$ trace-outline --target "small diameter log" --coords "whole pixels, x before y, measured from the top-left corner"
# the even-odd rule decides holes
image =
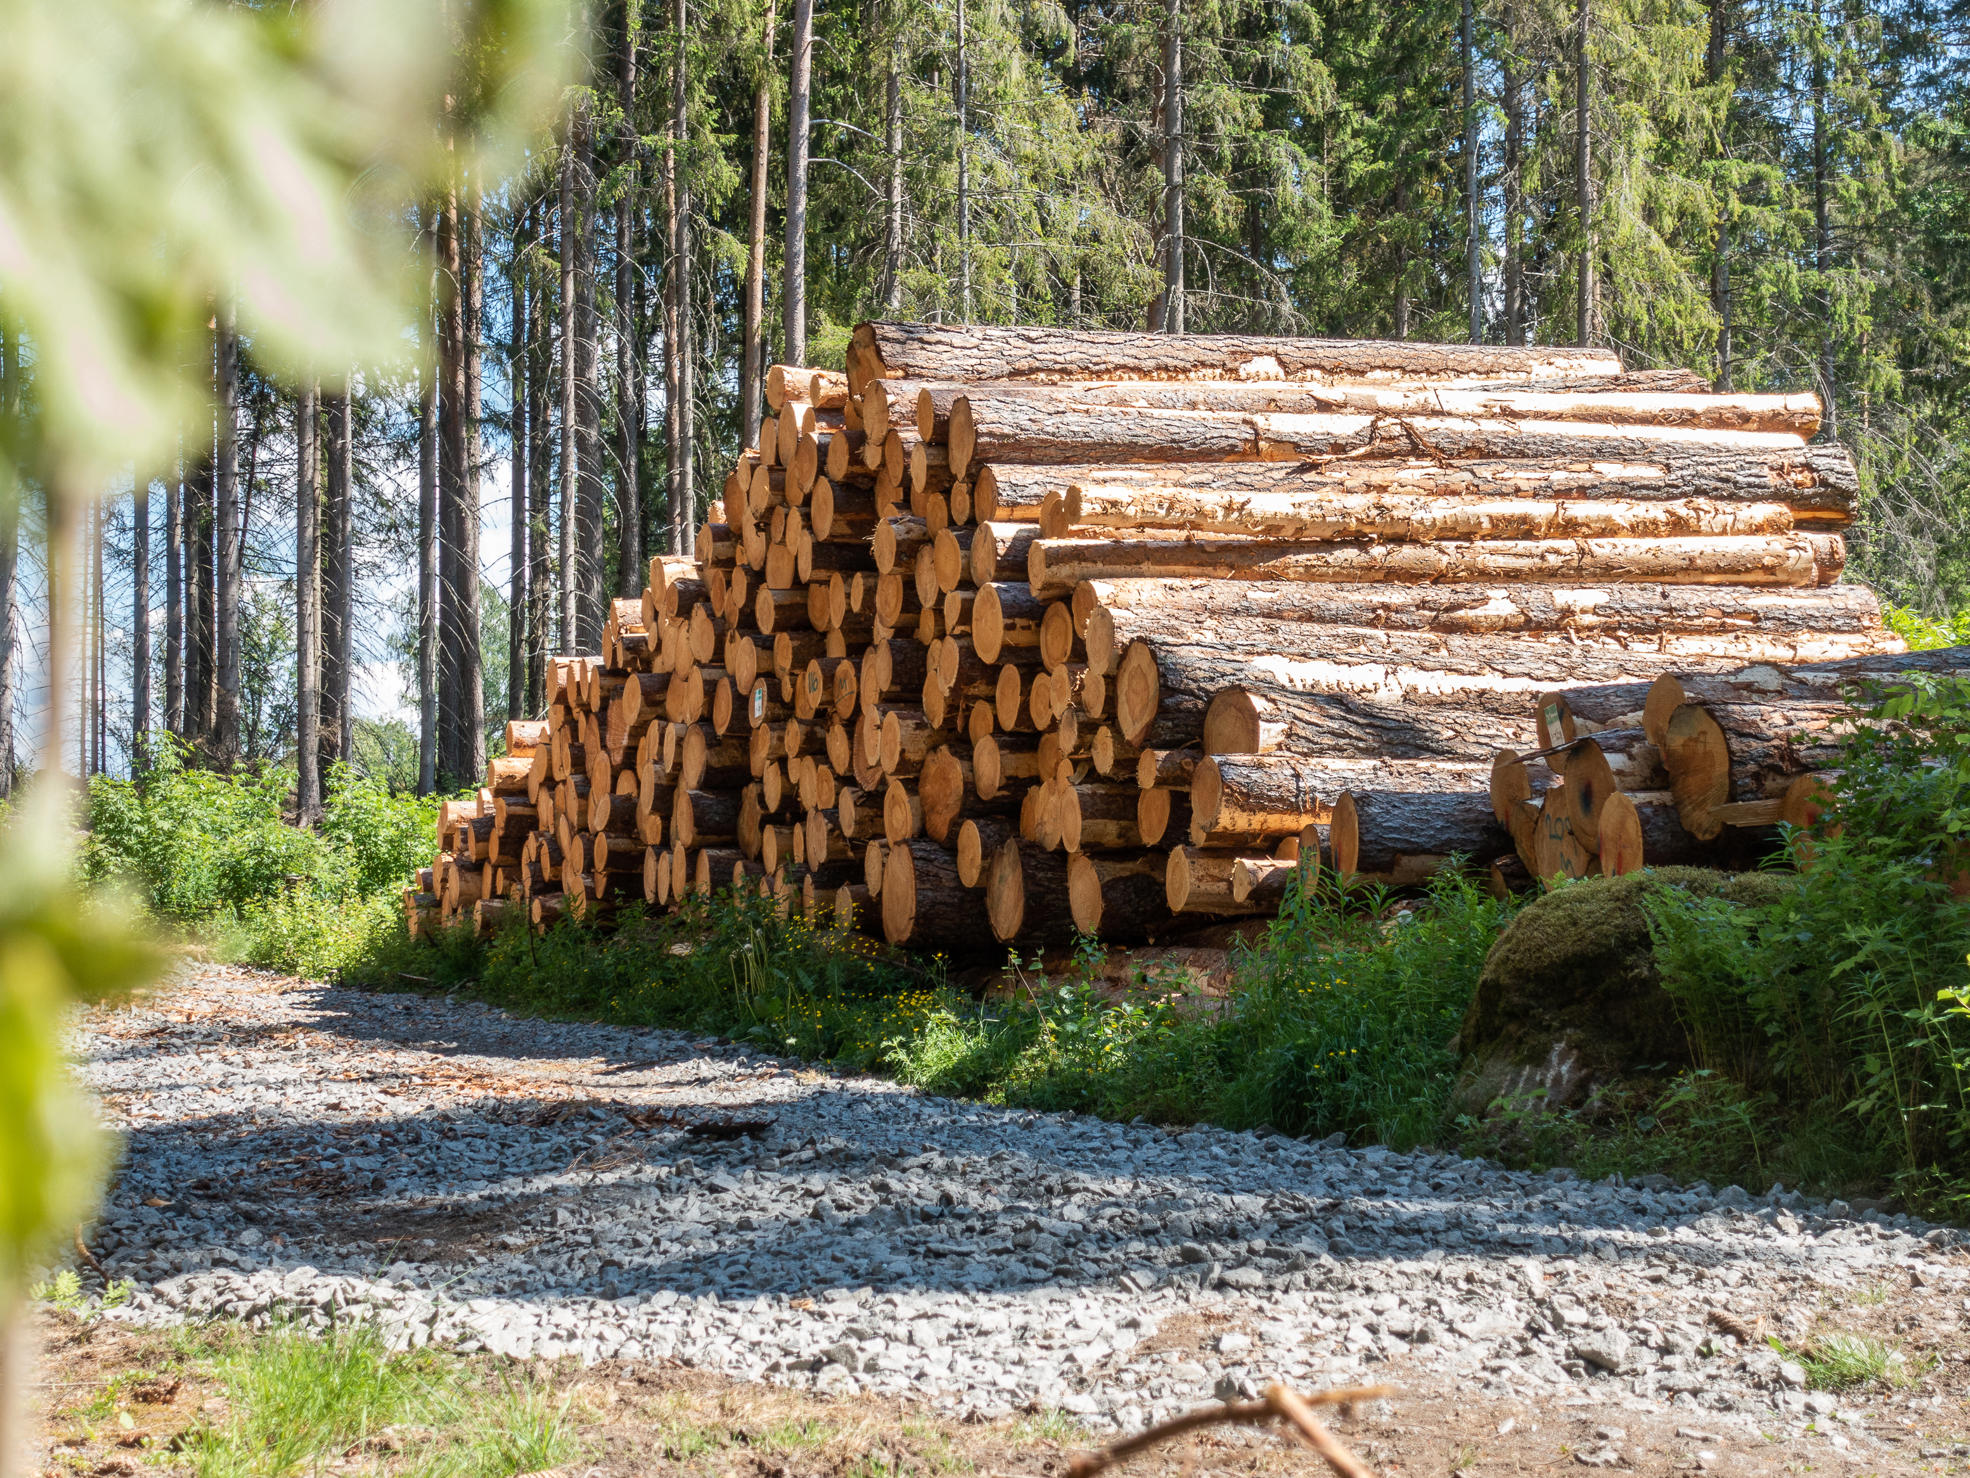
[[[1157,786],[1150,789],[1138,789],[1137,828],[1144,847],[1166,845],[1184,838],[1191,826],[1192,810],[1191,797],[1188,789],[1168,786]]]
[[[1732,798],[1732,761],[1729,743],[1723,729],[1707,711],[1691,703],[1676,707],[1663,726],[1661,752],[1679,818],[1684,828],[1700,841],[1715,839],[1725,823],[1714,813]]]
[[[883,804],[884,839],[891,843],[898,843],[919,835],[923,830],[923,808],[921,799],[913,788],[893,778],[885,788]]]
[[[1423,880],[1457,855],[1466,859],[1494,857],[1511,846],[1511,838],[1493,814],[1489,795],[1480,789],[1457,792],[1350,791],[1337,798],[1329,825],[1329,840],[1334,869],[1343,880],[1365,875],[1404,885]]]
[[[957,829],[955,860],[958,875],[963,887],[974,888],[984,885],[988,864],[1001,846],[1018,833],[1011,823],[999,817],[971,817],[963,821]]]
[[[1708,843],[1690,834],[1682,825],[1673,804],[1618,794],[1610,798],[1601,810],[1596,841],[1600,873],[1605,876],[1621,876],[1645,866],[1697,865],[1735,869],[1751,869],[1778,844],[1777,825],[1760,821],[1729,827]]]
[[[1067,855],[1067,893],[1072,920],[1077,930],[1111,943],[1132,944],[1148,940],[1173,921],[1164,883],[1165,862],[1158,853],[1101,855],[1074,853]]]
[[[1218,849],[1266,844],[1302,833],[1308,826],[1328,824],[1339,795],[1352,790],[1467,793],[1484,785],[1491,767],[1479,763],[1384,759],[1359,762],[1309,760],[1289,755],[1207,757],[1197,765],[1190,787],[1190,846]]]
[[[1011,523],[993,520],[980,522],[974,528],[968,554],[972,584],[980,588],[993,583],[1024,583],[1028,578],[1031,548],[1040,538],[1038,523]]]
[[[1170,852],[1165,869],[1165,898],[1171,913],[1237,916],[1265,912],[1263,905],[1237,902],[1232,893],[1232,874],[1242,856],[1237,851],[1217,852],[1178,846]]]
[[[994,935],[1000,942],[1042,947],[1067,943],[1073,937],[1074,923],[1069,905],[1066,858],[1018,838],[1009,838],[994,853],[985,881],[987,917]]]
[[[1304,878],[1304,886],[1310,886],[1318,874],[1319,860],[1317,850],[1292,859],[1243,857],[1234,865],[1231,881],[1232,898],[1239,903],[1258,905],[1275,912],[1284,902],[1294,885]]]
[[[1090,783],[1057,785],[1053,793],[1053,830],[1058,833],[1061,845],[1069,852],[1137,849],[1147,845],[1138,826],[1138,808],[1142,792],[1134,785]]]
[[[687,849],[710,845],[719,845],[737,842],[741,795],[735,792],[713,792],[679,789],[675,795],[671,817],[671,832],[675,845]]]
[[[971,611],[973,649],[981,660],[988,663],[999,663],[1009,648],[1038,649],[1041,642],[1041,629],[1051,607],[1050,603],[1036,600],[1024,582],[1001,582],[980,584]]]
[[[888,847],[881,872],[881,900],[884,937],[892,944],[964,954],[977,953],[984,943],[978,925],[976,901],[959,880],[953,852],[922,837]]]
[[[923,833],[941,845],[954,842],[953,834],[964,809],[966,793],[974,783],[973,765],[960,756],[954,747],[947,746],[934,751],[926,757],[916,786]]]
[[[1604,580],[1636,580],[1672,583],[1811,587],[1835,582],[1844,564],[1844,547],[1838,535],[1797,534],[1704,538],[1613,538],[1443,541],[1427,544],[1304,543],[1209,535],[1106,539],[1038,539],[1029,546],[1026,571],[1031,591],[1040,598],[1068,597],[1080,581],[1137,577],[1415,583],[1431,581],[1575,583]]]

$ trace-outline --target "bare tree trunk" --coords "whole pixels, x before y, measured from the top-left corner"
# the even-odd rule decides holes
[[[814,9],[812,0],[794,0],[792,25],[783,300],[784,357],[787,363],[804,366],[807,356],[807,305],[805,259]],[[965,230],[963,222],[963,166],[961,154],[960,173],[961,239]],[[966,299],[968,312],[969,280],[966,275]]]
[[[1575,130],[1576,196],[1580,234],[1576,344],[1585,348],[1593,342],[1596,297],[1593,182],[1591,163],[1589,34],[1590,30],[1590,0],[1577,0]]]
[[[309,375],[299,390],[296,417],[297,444],[295,598],[297,655],[297,821],[304,826],[312,826],[320,819],[322,796],[319,744],[322,619],[321,614],[321,514],[316,385]]]
[[[1467,224],[1467,260],[1466,265],[1469,342],[1483,342],[1481,230],[1479,187],[1479,123],[1476,102],[1475,68],[1476,64],[1473,0],[1463,0],[1460,31],[1462,70],[1463,145]]]
[[[1730,220],[1732,188],[1727,174],[1722,185],[1723,199],[1719,201],[1713,260],[1711,290],[1713,309],[1717,316],[1717,388],[1728,391],[1732,383],[1732,304],[1730,278]],[[1707,51],[1707,74],[1713,86],[1724,82],[1729,50],[1729,6],[1726,0],[1711,0],[1709,41]],[[1719,150],[1728,168],[1732,140],[1731,127],[1732,103],[1727,97]]]
[[[181,449],[174,477],[167,483],[164,539],[165,557],[166,610],[164,676],[165,686],[164,726],[172,735],[182,735],[184,726],[184,676],[185,616],[183,571],[185,460]],[[10,743],[0,759],[11,771],[12,751]],[[0,717],[11,724],[11,704]],[[7,632],[11,640],[11,621]]]
[[[666,147],[663,172],[664,221],[664,261],[663,293],[666,477],[667,519],[670,531],[670,544],[674,549],[682,495],[683,425],[681,302],[682,265],[678,179],[678,118],[675,110],[677,73],[673,62],[673,110],[665,122]]]
[[[605,605],[604,488],[601,465],[599,319],[596,300],[596,254],[593,230],[585,226],[578,235],[576,258],[575,338],[576,396],[579,477],[577,506],[578,564],[580,595],[578,618],[579,650],[588,653],[599,652]],[[594,202],[594,148],[591,118],[582,115],[577,157],[580,191],[579,213],[584,221],[592,219]]]
[[[528,593],[526,714],[539,716],[545,709],[545,665],[554,610],[550,538],[552,523],[552,438],[550,428],[553,387],[552,327],[546,282],[535,279],[527,304],[531,320],[528,390],[532,406],[530,417],[532,469],[529,481],[528,557],[529,561]],[[536,210],[544,234],[547,205],[544,198]]]
[[[460,492],[458,559],[462,594],[457,606],[460,632],[460,763],[462,784],[477,784],[485,772],[485,721],[484,662],[480,600],[481,572],[481,475],[483,462],[481,438],[484,250],[481,201],[475,176],[467,180],[461,192],[462,222],[463,349],[466,394],[462,415],[464,443]]]
[[[93,501],[94,531],[92,555],[93,561],[94,613],[92,678],[93,693],[90,714],[94,755],[94,774],[104,774],[107,768],[106,614],[105,549],[108,506],[104,500],[97,499]]]
[[[1167,0],[1163,50],[1164,178],[1165,260],[1162,330],[1179,334],[1185,331],[1185,244],[1183,146],[1183,61],[1181,0]]]
[[[216,442],[216,420],[212,439],[202,446],[192,485],[193,503],[191,524],[193,621],[188,664],[188,699],[191,736],[209,760],[215,719],[215,578],[214,449]]]
[[[1830,141],[1827,102],[1827,34],[1818,0],[1813,6],[1812,107],[1813,192],[1815,231],[1814,263],[1819,282],[1823,313],[1820,390],[1828,436],[1837,438],[1839,431],[1836,395],[1835,354],[1836,328],[1831,277],[1834,253],[1830,221]]]
[[[18,607],[19,504],[22,488],[9,472],[6,485],[0,487],[0,798],[12,796],[16,772],[14,710],[16,694]],[[18,330],[0,323],[0,422],[12,427],[20,412],[19,392],[20,374]]]
[[[741,400],[744,444],[755,445],[763,416],[764,334],[764,262],[770,135],[772,62],[777,19],[777,0],[765,0],[764,57],[755,93],[751,190],[751,216],[744,303]]]
[[[973,318],[972,269],[970,249],[969,113],[969,80],[966,0],[956,0],[956,63],[955,70],[957,125],[957,197],[960,262],[960,317],[967,322]],[[802,0],[796,0],[797,17]],[[811,4],[809,28],[811,33]],[[803,163],[805,153],[803,136]]]
[[[623,140],[625,180],[616,204],[615,325],[617,411],[619,426],[617,595],[631,598],[639,592],[645,579],[640,454],[636,409],[636,348],[634,226],[638,179],[636,94],[638,82],[638,53],[642,37],[640,0],[624,0],[619,85],[624,122]]]
[[[419,795],[430,795],[438,788],[439,708],[439,656],[442,600],[439,545],[440,504],[439,491],[440,430],[436,377],[439,369],[430,342],[435,324],[433,305],[427,302],[423,326],[427,347],[419,371],[418,636],[419,748]]]
[[[463,634],[460,613],[465,587],[461,558],[463,488],[466,475],[463,246],[456,182],[438,209],[438,296],[439,519],[438,777],[440,790],[450,791],[462,784],[461,706],[463,682]]]
[[[691,547],[695,508],[694,451],[695,433],[695,393],[692,274],[693,252],[692,212],[694,207],[687,158],[678,153],[688,147],[690,133],[688,56],[689,13],[687,0],[672,0],[672,22],[675,39],[672,84],[673,154],[679,154],[675,232],[672,269],[676,296],[678,456],[673,471],[670,553],[683,554]]]
[[[1398,253],[1397,278],[1393,317],[1393,336],[1399,340],[1406,340],[1410,331],[1410,297],[1409,274],[1410,258],[1406,237]],[[1408,188],[1406,180],[1399,179],[1396,184],[1395,201],[1395,212],[1398,223],[1406,227],[1408,208]]]
[[[894,5],[887,7],[887,63],[885,83],[885,146],[887,162],[883,280],[881,288],[885,314],[893,319],[901,313],[904,232],[902,60],[902,36]]]
[[[98,632],[93,603],[97,588],[95,573],[98,563],[100,507],[95,499],[84,499],[82,511],[82,558],[80,578],[81,613],[80,628],[81,633],[80,658],[77,677],[79,722],[76,733],[77,774],[84,780],[96,772],[95,734],[94,645]]]
[[[132,680],[131,757],[133,774],[139,774],[148,766],[152,705],[150,609],[150,479],[139,477],[132,491]]]
[[[1523,178],[1524,140],[1524,80],[1517,67],[1515,11],[1507,19],[1502,82],[1506,123],[1504,142],[1504,303],[1506,344],[1517,346],[1525,343],[1524,269],[1521,232],[1524,217]]]
[[[560,161],[558,228],[558,250],[560,281],[560,388],[561,394],[559,531],[558,548],[560,607],[557,644],[561,653],[573,653],[578,645],[576,550],[577,505],[579,500],[579,451],[575,336],[576,264],[581,228],[577,214],[575,184],[580,103],[571,101]]]
[[[511,427],[507,718],[516,720],[526,716],[526,652],[531,605],[528,596],[529,554],[529,477],[531,469],[530,368],[531,294],[524,263],[534,211],[530,205],[523,213],[516,232],[510,274],[511,327],[508,358],[508,375]]]
[[[216,322],[216,393],[217,419],[216,518],[215,711],[211,747],[214,760],[221,768],[232,768],[240,758],[240,689],[241,509],[236,417],[238,409],[238,343],[230,304],[220,306]]]
[[[318,761],[324,784],[334,762],[348,758],[343,738],[349,727],[352,637],[351,625],[353,570],[351,539],[352,517],[352,420],[349,389],[346,382],[332,394],[321,397],[326,469],[322,540],[322,636],[318,734]]]

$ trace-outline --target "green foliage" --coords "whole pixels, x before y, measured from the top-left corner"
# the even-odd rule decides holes
[[[1889,1389],[1905,1389],[1917,1384],[1920,1375],[1912,1370],[1904,1352],[1885,1341],[1866,1335],[1836,1332],[1819,1336],[1803,1348],[1795,1350],[1774,1339],[1770,1343],[1782,1356],[1797,1361],[1806,1372],[1809,1386],[1820,1390],[1848,1391],[1877,1386]]]
[[[538,938],[518,927],[482,949],[461,929],[430,944],[395,943],[373,953],[349,978],[384,986],[450,987],[471,980],[475,991],[498,1003],[560,1015],[727,1034],[784,1053],[884,1071],[928,1089],[1035,1108],[1084,1110],[1110,1117],[1194,1121],[1420,1143],[1438,1132],[1457,1061],[1449,1048],[1486,951],[1511,912],[1463,878],[1446,873],[1423,901],[1395,912],[1323,896],[1291,901],[1261,943],[1238,958],[1236,988],[1219,1000],[1151,980],[1120,1000],[1097,988],[1100,948],[1084,943],[1061,976],[1044,975],[1039,958],[1019,962],[1022,987],[1011,997],[978,1002],[948,986],[940,959],[922,963],[875,949],[860,935],[816,931],[752,898],[694,902],[675,914],[630,920],[609,934],[565,924]]]
[[[226,775],[185,767],[168,748],[141,781],[92,777],[82,871],[91,881],[115,881],[138,895],[156,917],[203,931],[227,957],[315,977],[327,976],[378,947],[403,922],[395,898],[405,879],[428,859],[437,803],[393,793],[386,779],[339,764],[330,771],[321,827],[312,833],[289,823],[292,773],[272,767]]]
[[[34,1284],[29,1291],[29,1296],[65,1313],[84,1318],[94,1317],[104,1310],[120,1307],[128,1303],[135,1291],[134,1281],[127,1278],[109,1281],[99,1296],[92,1298],[85,1292],[80,1277],[73,1269],[65,1268],[59,1270],[48,1280]]]
[[[73,1228],[95,1196],[107,1149],[86,1095],[71,1075],[59,1043],[65,1014],[76,1000],[100,1001],[127,993],[151,979],[158,962],[153,950],[131,932],[115,900],[80,890],[65,864],[74,844],[57,789],[44,787],[28,806],[9,817],[0,840],[0,915],[0,1328],[11,1321],[31,1267],[64,1229]]]
[[[1795,886],[1756,906],[1742,906],[1664,888],[1647,902],[1663,984],[1678,1005],[1699,1060],[1754,1094],[1773,1094],[1792,1133],[1811,1123],[1896,1181],[1908,1196],[1931,1203],[1970,1197],[1970,1023],[1964,959],[1970,954],[1970,909],[1959,894],[1970,831],[1970,683],[1922,679],[1876,704],[1876,721],[1850,741],[1833,803],[1808,834],[1791,838],[1793,856],[1806,862]]]
[[[284,1330],[262,1338],[241,1337],[221,1348],[215,1367],[226,1397],[221,1417],[187,1435],[186,1447],[197,1478],[282,1478],[321,1471],[393,1428],[392,1448],[408,1445],[415,1471],[430,1478],[502,1478],[551,1469],[571,1456],[575,1446],[565,1398],[557,1401],[526,1376],[487,1391],[462,1362],[433,1351],[392,1352],[373,1327],[359,1326],[316,1338]]]
[[[1970,610],[1947,618],[1931,619],[1911,609],[1883,602],[1883,618],[1888,628],[1903,639],[1912,651],[1931,650],[1960,645],[1970,644]]]

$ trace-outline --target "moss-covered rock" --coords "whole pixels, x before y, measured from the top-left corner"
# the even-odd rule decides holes
[[[1748,904],[1763,902],[1793,884],[1790,874],[1733,873],[1681,867],[1649,870],[1615,879],[1589,879],[1559,889],[1526,906],[1492,947],[1458,1038],[1466,1065],[1455,1096],[1456,1108],[1468,1114],[1542,1093],[1547,1107],[1578,1106],[1609,1082],[1646,1072],[1691,1066],[1689,1045],[1671,999],[1661,986],[1642,900],[1649,891],[1669,887]]]

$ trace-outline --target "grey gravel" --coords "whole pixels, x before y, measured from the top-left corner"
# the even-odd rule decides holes
[[[1518,1173],[1447,1155],[999,1109],[813,1070],[748,1048],[671,1033],[536,1022],[470,1002],[369,994],[243,971],[198,972],[141,1006],[93,1013],[78,1026],[78,1053],[127,1144],[121,1175],[91,1239],[110,1276],[137,1284],[120,1317],[145,1324],[233,1317],[255,1325],[374,1323],[394,1342],[535,1358],[680,1362],[741,1379],[916,1397],[967,1417],[1051,1407],[1123,1429],[1281,1378],[1309,1388],[1363,1380],[1681,1414],[1715,1431],[1817,1430],[1838,1447],[1867,1441],[1852,1403],[1810,1392],[1761,1335],[1797,1333],[1822,1291],[1850,1290],[1911,1266],[1942,1304],[1961,1305],[1969,1275],[1954,1232],[1787,1195]],[[1747,1343],[1713,1326],[1719,1309],[1761,1330]],[[1580,1461],[1619,1462],[1614,1428]]]

